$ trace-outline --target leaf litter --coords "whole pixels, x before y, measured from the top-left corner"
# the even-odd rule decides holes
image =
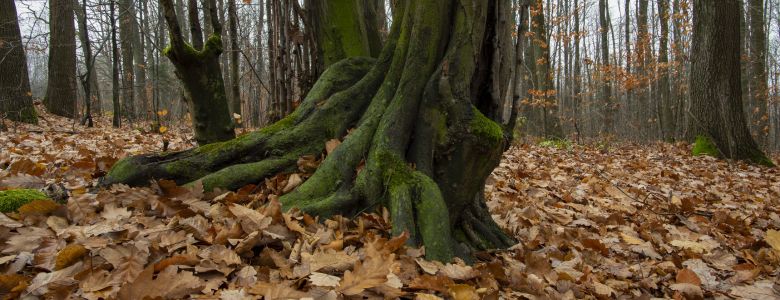
[[[97,121],[99,127],[64,133],[61,129],[71,127],[66,120],[47,115],[40,126],[25,125],[0,135],[0,190],[23,187],[44,189],[55,198],[59,194],[64,204],[40,203],[26,208],[26,212],[0,215],[0,295],[5,298],[162,299],[347,299],[351,298],[466,299],[511,299],[654,298],[699,299],[706,298],[780,299],[777,276],[780,262],[780,175],[777,170],[690,156],[688,146],[681,144],[619,145],[609,149],[578,145],[565,149],[528,145],[513,146],[487,181],[486,201],[499,225],[520,242],[512,248],[476,254],[477,261],[470,265],[458,259],[448,264],[424,260],[424,250],[404,246],[406,236],[391,237],[387,211],[321,220],[294,210],[283,213],[276,198],[304,181],[319,162],[313,156],[299,159],[300,174],[280,174],[261,183],[232,192],[205,193],[198,184],[183,188],[167,181],[151,182],[149,187],[135,188],[119,185],[86,193],[116,160],[129,155],[162,150],[164,142],[170,151],[192,147],[191,134],[177,128],[153,134],[139,130],[114,129]],[[329,141],[324,150],[338,146],[337,141]]]

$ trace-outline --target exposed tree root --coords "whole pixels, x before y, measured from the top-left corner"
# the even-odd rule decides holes
[[[335,214],[352,215],[372,208],[387,207],[391,215],[394,234],[409,233],[409,244],[425,246],[427,258],[446,261],[455,256],[468,258],[473,251],[512,246],[515,242],[497,227],[486,208],[482,194],[486,178],[499,161],[512,129],[502,128],[495,120],[502,120],[503,105],[480,103],[495,100],[496,96],[472,94],[472,78],[478,77],[490,83],[491,69],[477,69],[476,57],[492,58],[493,54],[474,56],[481,51],[490,51],[483,41],[472,39],[491,26],[486,17],[490,8],[483,0],[462,6],[453,1],[437,0],[433,1],[405,1],[396,11],[399,22],[394,22],[387,44],[378,59],[352,58],[335,64],[324,73],[298,109],[290,116],[264,129],[227,142],[217,143],[178,153],[137,156],[120,161],[107,176],[104,183],[146,184],[149,179],[160,178],[172,179],[181,184],[201,180],[206,189],[221,188],[236,189],[280,172],[294,171],[299,156],[321,154],[326,141],[335,138],[343,139],[342,144],[326,157],[312,176],[293,191],[279,198],[285,209],[294,207],[311,214],[326,216]],[[424,12],[449,12],[455,13],[424,14]],[[454,26],[453,33],[442,29]],[[476,107],[486,107],[487,111],[481,111]]]

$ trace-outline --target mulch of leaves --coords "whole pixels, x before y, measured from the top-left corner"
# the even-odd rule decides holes
[[[405,236],[390,237],[387,211],[321,220],[296,211],[282,212],[276,197],[298,185],[309,174],[282,174],[235,192],[204,192],[197,183],[183,188],[165,180],[140,189],[116,185],[93,194],[87,192],[117,159],[128,155],[161,150],[164,138],[172,151],[191,147],[190,134],[176,127],[161,134],[127,129],[113,129],[100,119],[96,128],[85,129],[48,114],[39,126],[23,125],[0,134],[0,190],[20,187],[63,190],[64,205],[49,201],[33,201],[15,212],[0,215],[0,296],[11,299],[26,298],[154,299],[285,299],[400,298],[443,299],[553,298],[558,299],[667,297],[696,299],[706,297],[769,299],[778,297],[777,277],[780,258],[780,173],[776,170],[689,156],[686,145],[617,146],[607,149],[579,146],[567,147],[513,146],[488,181],[487,199],[497,222],[521,242],[511,249],[477,254],[479,262],[469,266],[458,260],[447,264],[423,260],[425,250],[404,247]],[[311,172],[312,159],[301,159],[306,171]]]
[[[653,296],[695,299],[714,297],[761,299],[780,299],[780,287],[777,283],[780,252],[780,171],[773,169],[717,160],[710,157],[691,157],[688,145],[655,144],[650,146],[625,145],[609,149],[577,146],[561,147],[518,146],[510,149],[488,183],[488,206],[497,214],[493,217],[522,243],[515,248],[523,249],[525,268],[507,270],[510,274],[521,272],[527,285],[521,289],[524,293],[559,298],[608,297],[629,298]]]

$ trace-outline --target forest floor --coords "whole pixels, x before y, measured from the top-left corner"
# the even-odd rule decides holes
[[[92,193],[87,192],[119,157],[162,150],[164,138],[170,151],[191,147],[189,131],[179,128],[150,132],[128,126],[112,129],[108,118],[98,119],[97,127],[88,129],[47,114],[39,126],[21,125],[0,133],[0,191],[21,187],[43,189],[62,202],[35,201],[0,217],[0,296],[10,298],[72,294],[88,299],[141,299],[145,297],[214,299],[355,298],[477,299],[688,298],[780,299],[780,171],[690,155],[689,145],[675,144],[582,146],[565,143],[524,144],[512,147],[488,181],[487,200],[497,222],[521,242],[510,249],[477,254],[478,262],[470,266],[458,260],[447,265],[422,259],[424,250],[403,247],[404,237],[389,237],[387,212],[334,218],[323,222],[297,212],[281,212],[277,197],[304,181],[309,174],[280,175],[234,192],[204,193],[197,184],[186,188],[162,180],[142,189],[118,185]]]

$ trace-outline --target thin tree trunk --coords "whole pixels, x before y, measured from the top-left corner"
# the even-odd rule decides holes
[[[91,107],[91,100],[92,96],[91,89],[91,84],[93,76],[93,62],[91,45],[87,29],[86,16],[86,0],[82,0],[82,4],[80,7],[77,2],[74,2],[74,7],[77,7],[81,11],[76,14],[85,16],[79,21],[79,35],[82,42],[82,46],[84,54],[85,68],[85,73],[81,77],[82,86],[84,90],[85,110],[81,125],[87,125],[87,127],[94,127],[92,116]]]
[[[608,25],[607,14],[609,9],[606,0],[599,0],[599,13],[601,37],[601,52],[602,76],[603,80],[602,89],[602,95],[604,110],[604,132],[611,135],[614,131],[614,105],[611,93],[611,68],[609,58],[609,52],[608,33],[609,29]]]
[[[231,93],[230,106],[231,112],[242,116],[241,107],[240,87],[239,74],[239,52],[240,50],[238,44],[238,20],[236,5],[236,0],[227,0],[228,11],[230,44],[230,63]]]
[[[630,5],[630,0],[625,0],[624,15],[625,29],[624,27],[625,40],[626,62],[626,75],[628,78],[632,78],[632,63],[634,59],[631,49],[631,33],[630,26],[631,22]],[[626,115],[630,125],[634,125],[637,120],[637,114],[639,106],[634,102],[633,97],[634,92],[632,87],[627,85],[626,90],[626,108],[628,112]],[[634,126],[626,126],[635,130]]]
[[[658,5],[659,9],[661,33],[659,51],[659,68],[660,78],[659,86],[660,92],[659,92],[661,108],[662,140],[670,140],[674,139],[675,123],[672,113],[674,109],[674,105],[671,97],[669,73],[670,73],[668,53],[668,43],[669,29],[668,25],[669,19],[669,4],[668,0],[658,0]]]
[[[575,9],[574,16],[574,29],[575,33],[574,42],[574,72],[573,102],[575,121],[574,120],[575,127],[579,127],[576,121],[580,119],[579,117],[582,105],[581,88],[582,78],[581,69],[582,71],[581,56],[581,50],[580,19],[581,10],[580,7],[579,0],[574,0],[574,5]]]
[[[637,118],[639,128],[644,129],[638,132],[638,139],[647,139],[650,135],[647,129],[650,124],[648,121],[650,117],[650,105],[648,95],[650,76],[650,72],[648,68],[648,64],[650,57],[650,38],[648,32],[648,0],[638,0],[638,7],[636,19],[637,23],[637,29],[636,58],[635,62],[636,70],[636,75],[638,79],[637,96],[637,105],[638,103]]]
[[[144,120],[148,119],[150,112],[149,102],[146,89],[146,66],[147,64],[144,55],[144,46],[141,40],[141,34],[136,14],[136,6],[133,2],[130,14],[131,21],[130,25],[131,29],[131,41],[133,58],[134,85],[134,103],[138,103],[139,112],[137,112],[137,116]]]
[[[102,102],[99,84],[94,62],[92,61],[84,64],[90,68],[88,71],[91,75],[89,81],[91,95],[87,96],[90,108],[90,113],[93,111],[99,115],[102,110],[101,103]],[[78,34],[81,45],[92,44],[88,37],[88,31],[86,13],[86,7],[79,4],[78,0],[73,0],[76,11],[75,13],[79,27],[79,34]]]
[[[542,0],[537,0],[535,4],[530,8],[531,22],[530,31],[534,33],[532,48],[534,55],[536,67],[535,70],[536,86],[537,95],[540,99],[541,113],[543,128],[542,136],[553,138],[562,138],[563,135],[558,114],[558,108],[556,92],[552,83],[552,76],[550,66],[550,57],[549,44]]]
[[[759,145],[765,145],[768,132],[768,116],[767,112],[768,100],[768,79],[766,69],[766,34],[764,28],[765,24],[764,13],[764,0],[749,0],[750,30],[750,59],[751,77],[749,81],[751,96],[749,118],[753,134],[756,140]]]
[[[112,123],[113,127],[117,128],[121,127],[121,120],[122,112],[120,100],[119,76],[120,70],[120,58],[117,37],[116,14],[115,1],[109,1],[110,22],[112,55],[111,62],[112,60],[112,93],[113,115],[113,119]]]
[[[132,37],[135,33],[133,31],[132,25],[134,21],[133,4],[133,0],[119,0],[119,12],[120,26],[119,24],[122,65],[122,99],[127,117],[131,122],[136,118],[135,87],[135,78],[133,56],[133,48]]]

